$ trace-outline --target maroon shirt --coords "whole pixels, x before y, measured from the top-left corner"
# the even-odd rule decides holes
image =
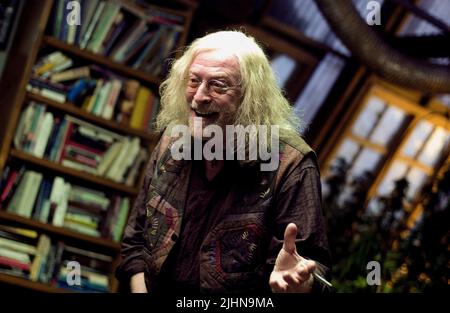
[[[161,271],[157,284],[161,291],[175,290],[182,292],[198,292],[200,276],[200,248],[207,234],[220,220],[222,216],[230,206],[228,199],[232,199],[233,187],[238,179],[243,183],[251,183],[252,177],[247,176],[254,174],[239,167],[237,162],[225,162],[224,168],[210,181],[206,178],[202,161],[193,161],[192,171],[184,219],[179,240],[177,244],[171,252]],[[285,216],[289,216],[290,211],[303,216],[300,220],[304,221],[300,230],[305,240],[300,246],[301,250],[299,253],[305,252],[308,257],[329,266],[329,258],[327,254],[327,243],[322,221],[316,211],[320,208],[321,198],[321,190],[319,174],[312,157],[306,157],[301,163],[300,167],[289,176],[284,184],[282,194],[287,201],[283,201],[274,222],[286,224],[290,222]],[[273,265],[277,255],[272,255],[270,261]],[[298,206],[294,211],[288,204]],[[315,247],[322,247],[323,251]]]
[[[300,138],[291,145],[281,142],[280,163],[276,172],[261,172],[259,166],[252,166],[236,161],[228,161],[220,173],[210,182],[206,181],[202,163],[193,161],[175,161],[171,159],[167,144],[171,139],[163,136],[152,155],[144,182],[130,215],[122,243],[122,260],[115,273],[120,281],[127,284],[131,276],[140,272],[145,272],[147,288],[153,292],[160,290],[175,291],[179,288],[195,292],[201,291],[208,292],[222,291],[233,292],[269,289],[269,277],[278,254],[283,245],[284,230],[291,221],[298,226],[296,244],[299,255],[317,261],[316,272],[329,279],[330,261],[323,214],[322,210],[319,171],[314,153]],[[315,280],[312,291],[327,291],[326,287]],[[166,288],[160,285],[165,282]]]

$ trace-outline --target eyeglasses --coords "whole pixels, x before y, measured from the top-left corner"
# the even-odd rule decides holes
[[[235,89],[241,85],[231,85],[231,86],[227,83],[219,79],[212,79],[207,81],[206,82],[206,88],[209,94],[210,95],[214,97],[214,96],[218,96],[226,94],[229,90],[231,90]],[[203,80],[197,77],[193,76],[189,77],[187,81],[187,85],[188,91],[194,92],[195,91],[200,87],[203,82]]]

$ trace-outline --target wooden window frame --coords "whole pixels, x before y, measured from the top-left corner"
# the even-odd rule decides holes
[[[394,162],[399,161],[405,163],[409,167],[419,169],[429,176],[428,181],[441,172],[445,162],[449,162],[450,147],[444,147],[435,166],[431,167],[412,158],[403,155],[402,151],[416,126],[421,121],[426,121],[431,123],[435,127],[442,127],[450,132],[450,122],[448,118],[442,114],[443,107],[446,107],[436,99],[432,99],[427,106],[421,105],[421,93],[416,91],[406,90],[387,83],[372,75],[368,80],[359,96],[353,101],[352,106],[355,109],[342,128],[343,130],[338,136],[337,140],[328,141],[327,146],[329,152],[324,160],[323,166],[325,175],[328,170],[335,159],[339,149],[347,138],[364,147],[370,148],[383,156],[379,166],[373,172],[375,178],[368,192],[367,200],[371,199],[377,195],[377,190]],[[400,109],[407,115],[404,123],[392,141],[387,147],[374,143],[369,140],[358,136],[352,133],[352,129],[354,124],[369,100],[373,96],[382,99],[387,106],[392,106]],[[421,207],[417,194],[411,202],[413,210],[408,224],[412,225],[413,221],[421,211]],[[426,140],[421,148],[422,150],[427,141]]]

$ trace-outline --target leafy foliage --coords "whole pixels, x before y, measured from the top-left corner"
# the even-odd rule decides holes
[[[347,184],[349,166],[344,159],[338,159],[324,183],[324,204],[329,233],[328,234],[333,261],[333,284],[337,292],[424,292],[449,290],[449,271],[450,263],[449,259],[450,191],[450,169],[441,178],[436,179],[423,189],[421,203],[424,212],[412,227],[406,226],[411,213],[405,205],[409,182],[403,178],[395,182],[395,186],[389,195],[377,198],[378,212],[367,211],[367,195],[374,176],[368,172],[353,178]],[[366,279],[367,272],[366,265],[371,260],[378,261],[381,265],[381,286],[368,286]]]

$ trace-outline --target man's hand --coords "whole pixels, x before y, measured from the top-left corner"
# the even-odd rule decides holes
[[[131,292],[134,293],[147,293],[147,290],[145,282],[145,277],[143,272],[135,274],[131,278],[130,284]]]
[[[290,223],[286,228],[284,236],[284,244],[277,257],[274,269],[270,276],[269,284],[273,292],[282,293],[282,292],[295,293],[306,293],[311,291],[314,278],[312,274],[316,266],[315,262],[306,259],[300,256],[297,252],[295,242],[297,231],[297,227],[294,223]]]

